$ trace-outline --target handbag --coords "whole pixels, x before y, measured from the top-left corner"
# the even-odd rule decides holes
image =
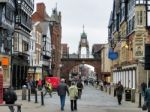
[[[142,107],[143,112],[144,111],[147,110],[147,106],[145,102]]]
[[[78,96],[73,97],[75,98],[76,101],[78,98]]]

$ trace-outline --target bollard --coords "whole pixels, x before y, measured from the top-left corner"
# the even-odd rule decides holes
[[[35,103],[39,103],[38,102],[37,90],[35,88]]]
[[[30,101],[30,89],[28,89],[28,101]]]
[[[141,108],[141,93],[139,93],[139,106],[137,107]]]
[[[44,105],[44,100],[43,91],[41,91],[41,105]]]
[[[109,94],[111,94],[111,87],[109,87]]]
[[[22,100],[26,100],[26,85],[23,85],[22,90]]]

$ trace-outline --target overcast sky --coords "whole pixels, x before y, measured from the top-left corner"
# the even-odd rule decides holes
[[[83,23],[85,27],[84,29],[87,34],[87,38],[89,42],[90,50],[91,53],[91,48],[93,44],[107,43],[108,31],[108,25],[109,19],[113,4],[113,0],[35,0],[35,3],[42,2],[44,2],[46,6],[46,10],[49,15],[51,15],[52,11],[52,9],[56,7],[56,3],[57,5],[57,10],[62,12],[62,43],[67,43],[69,47],[69,52],[72,53],[77,53],[78,49],[79,42],[81,37],[81,33],[83,32]]]

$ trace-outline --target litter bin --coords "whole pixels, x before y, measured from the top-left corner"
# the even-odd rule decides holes
[[[131,101],[131,90],[130,89],[126,89],[125,92],[125,101]]]
[[[22,100],[26,100],[26,91],[27,93],[26,89],[27,91],[27,86],[25,85],[23,85],[22,90]]]

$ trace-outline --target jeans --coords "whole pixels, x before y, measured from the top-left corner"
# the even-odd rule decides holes
[[[65,102],[65,95],[61,95],[60,97],[61,109],[62,110],[64,110]]]
[[[52,95],[51,91],[45,90],[44,96],[48,93],[49,93],[50,97],[52,97]]]

